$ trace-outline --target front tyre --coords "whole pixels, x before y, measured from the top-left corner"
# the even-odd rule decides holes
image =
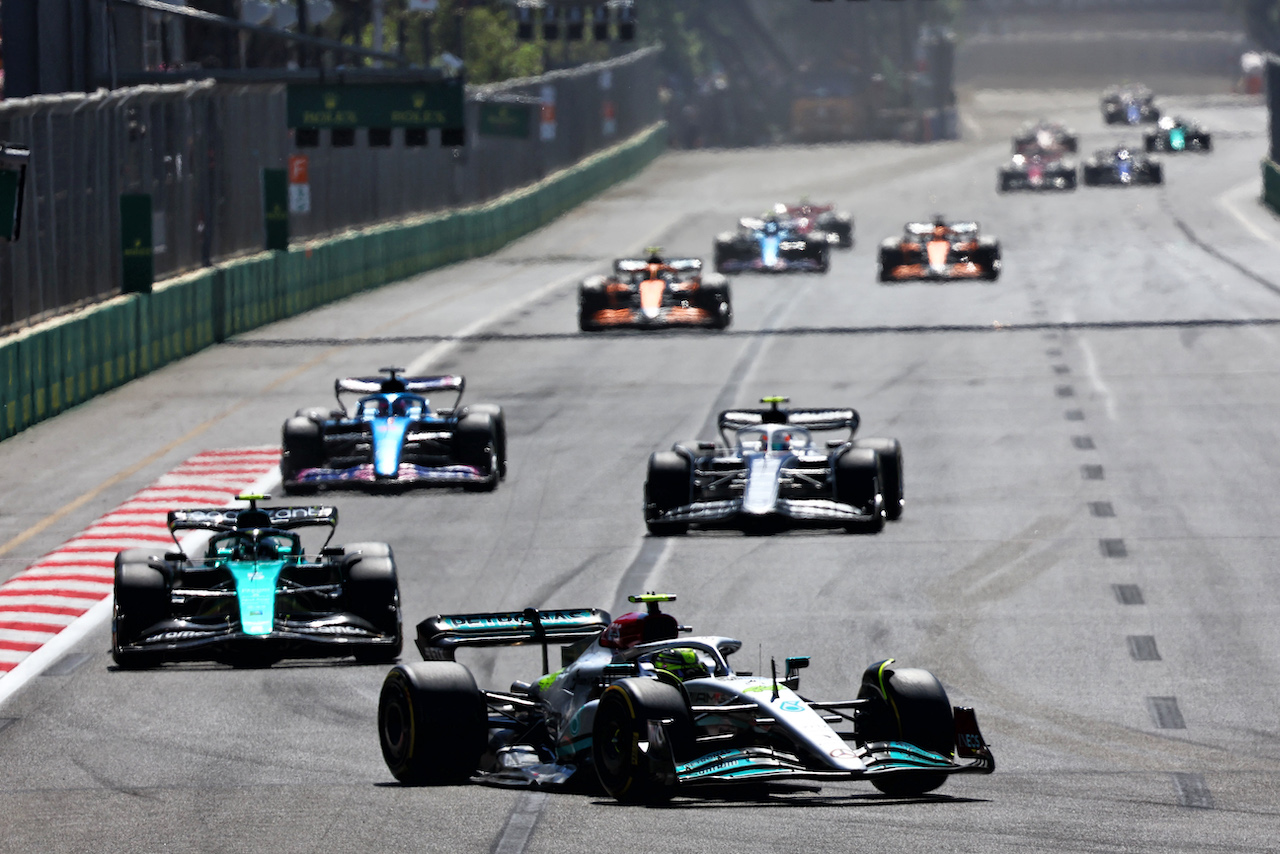
[[[378,732],[384,759],[393,776],[404,785],[445,785],[465,782],[476,770],[486,746],[487,732],[487,713],[482,695],[468,669],[457,662],[426,661],[393,667],[385,679],[380,694],[378,712]]]
[[[112,657],[117,666],[123,669],[141,669],[159,666],[161,658],[159,652],[129,648],[144,637],[150,628],[170,616],[170,592],[165,573],[151,564],[150,556],[139,550],[127,550],[117,555],[114,580],[114,602],[112,632]]]
[[[653,453],[650,458],[647,477],[644,488],[644,512],[647,530],[654,536],[682,535],[688,531],[688,522],[666,522],[658,520],[662,513],[690,504],[692,500],[692,470],[691,461],[683,455],[673,451]]]
[[[494,416],[487,412],[469,412],[459,420],[454,435],[456,457],[459,463],[474,468],[484,479],[463,484],[467,491],[487,492],[495,490],[501,477],[501,463],[498,453],[498,439]]]
[[[877,533],[883,529],[885,522],[885,513],[882,462],[877,451],[870,447],[853,447],[841,454],[836,460],[834,466],[834,501],[856,508],[867,517],[867,521],[850,525],[849,530]]]
[[[674,765],[690,757],[694,747],[694,729],[689,708],[680,689],[668,683],[646,678],[628,678],[612,684],[603,692],[596,710],[592,733],[592,758],[601,784],[607,793],[619,801],[631,803],[657,803],[670,799],[677,787]],[[655,728],[650,725],[655,723],[666,740],[651,738]]]
[[[880,459],[883,496],[886,518],[891,521],[900,519],[905,506],[903,468],[903,452],[899,441],[895,439],[870,438],[854,440],[854,448],[870,448],[876,451]]]
[[[955,726],[952,707],[941,682],[928,670],[909,668],[893,669],[893,659],[873,664],[864,672],[858,698],[871,701],[859,716],[858,731],[860,742],[904,741],[950,759],[955,749]],[[944,784],[947,775],[922,772],[876,775],[871,778],[873,785],[882,792],[893,797],[913,797],[932,791]]]

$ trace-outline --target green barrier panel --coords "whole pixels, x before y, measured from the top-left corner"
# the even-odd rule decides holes
[[[17,433],[17,420],[20,395],[20,389],[18,355],[16,343],[8,342],[0,345],[0,392],[3,396],[0,406],[0,438],[7,438]]]
[[[85,340],[85,349],[83,382],[80,400],[96,395],[105,388],[104,381],[104,373],[109,371],[110,347],[112,339],[110,321],[111,311],[108,307],[88,313]]]
[[[1264,159],[1262,163],[1263,177],[1263,191],[1262,196],[1265,203],[1276,213],[1280,213],[1280,166],[1268,159]]]

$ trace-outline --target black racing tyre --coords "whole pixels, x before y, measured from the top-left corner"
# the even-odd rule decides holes
[[[692,466],[688,457],[673,451],[652,453],[649,461],[647,478],[644,487],[645,519],[649,533],[656,536],[680,535],[686,533],[689,527],[687,522],[663,522],[653,520],[659,513],[681,507],[692,502]]]
[[[1073,170],[1065,175],[1064,188],[1066,190],[1076,190],[1078,181],[1076,170]]]
[[[862,530],[872,533],[882,531],[885,521],[884,497],[882,462],[877,451],[873,448],[850,447],[836,459],[834,474],[834,500],[858,509],[871,518],[869,522],[854,526],[850,526],[850,530]]]
[[[157,561],[149,550],[131,549],[116,555],[112,633],[112,656],[117,666],[127,669],[139,669],[157,666],[161,660],[159,653],[146,650],[133,650],[125,648],[141,639],[148,629],[171,616],[170,582],[164,570],[154,565]]]
[[[305,407],[296,411],[295,416],[300,417],[307,418],[313,421],[322,422],[332,419],[339,414],[334,411],[325,407]]]
[[[899,262],[899,253],[881,248],[878,254],[878,262],[877,275],[878,281],[883,283],[893,281],[891,272]]]
[[[1149,168],[1149,172],[1151,183],[1156,184],[1163,184],[1163,173],[1162,164],[1152,164]]]
[[[1201,151],[1208,152],[1212,150],[1212,139],[1210,134],[1204,134],[1201,138],[1202,141],[1201,146]]]
[[[823,246],[818,254],[818,272],[825,274],[830,271],[830,251],[829,246]]]
[[[471,412],[460,418],[454,434],[454,452],[459,463],[474,467],[486,477],[484,481],[467,484],[463,487],[469,491],[494,491],[501,477],[501,466],[497,449],[497,428],[491,415],[483,412]]]
[[[1073,153],[1078,152],[1078,137],[1070,136],[1063,139],[1063,146],[1066,151]]]
[[[402,648],[402,626],[398,580],[394,558],[388,545],[381,543],[366,543],[347,547],[348,552],[343,559],[343,591],[347,610],[365,620],[382,633],[395,638],[393,643],[377,646],[355,647],[354,654],[358,661],[388,663],[398,658]]]
[[[873,664],[864,672],[858,698],[871,701],[858,716],[859,739],[865,742],[904,741],[951,759],[955,746],[955,727],[952,706],[940,681],[928,670],[909,668],[893,668],[892,661]],[[898,775],[879,775],[872,778],[873,785],[885,794],[896,797],[917,796],[939,788],[946,780],[946,774],[914,772]]]
[[[726,272],[724,265],[726,261],[730,259],[732,254],[730,246],[717,239],[714,246],[713,255],[713,267],[715,271],[721,273]]]
[[[1096,170],[1087,166],[1083,170],[1083,182],[1085,186],[1097,186],[1099,182]]]
[[[601,784],[607,793],[619,801],[631,803],[659,803],[671,798],[677,785],[671,763],[690,760],[695,749],[695,739],[691,713],[683,692],[678,687],[656,679],[636,677],[624,679],[610,685],[601,696],[595,714],[592,733],[592,759]],[[640,750],[640,743],[649,740],[649,721],[664,720],[670,755],[659,754],[661,747],[651,742],[648,752]]]
[[[325,450],[322,427],[316,420],[306,415],[299,415],[285,421],[282,430],[282,454],[280,464],[282,483],[287,494],[294,494],[310,491],[314,491],[314,487],[296,483],[295,479],[300,470],[322,466],[325,461]]]
[[[378,708],[378,733],[384,760],[395,778],[404,785],[445,785],[465,782],[477,769],[486,747],[488,732],[487,712],[483,696],[467,668],[453,661],[425,661],[394,666],[383,681]]]
[[[883,494],[886,520],[896,520],[901,517],[904,507],[903,453],[899,440],[886,438],[855,439],[854,448],[867,448],[874,449],[880,457]]]
[[[1008,175],[1002,172],[998,175],[997,192],[1008,192],[1010,188],[1010,184]]]
[[[1158,142],[1155,136],[1149,134],[1144,137],[1144,149],[1148,152],[1153,152],[1157,150]]]
[[[507,437],[505,427],[505,415],[501,406],[494,404],[471,404],[463,407],[463,415],[472,413],[487,414],[491,417],[493,425],[495,444],[495,448],[498,458],[500,478],[505,479],[507,472]]]

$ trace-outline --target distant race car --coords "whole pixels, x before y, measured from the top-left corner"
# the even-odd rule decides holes
[[[997,185],[1000,192],[1016,190],[1074,190],[1077,185],[1077,170],[1074,162],[1050,155],[1036,153],[1027,155],[1015,154],[1009,163],[1000,169]]]
[[[817,701],[799,694],[799,671],[810,663],[807,657],[787,657],[783,674],[736,672],[727,661],[743,642],[722,636],[680,636],[689,630],[659,608],[677,597],[653,593],[628,599],[647,608],[612,620],[607,612],[591,608],[437,615],[418,624],[417,645],[426,661],[396,665],[385,678],[379,699],[378,730],[384,760],[396,780],[409,785],[449,785],[469,780],[509,786],[572,786],[578,790],[600,790],[622,802],[653,803],[732,785],[758,785],[783,780],[864,780],[893,797],[913,797],[938,789],[950,774],[990,774],[996,765],[971,707],[953,707],[940,681],[926,670],[898,667],[893,658],[873,663],[862,673],[856,700]],[[469,668],[453,660],[459,648],[540,644],[545,675],[502,691],[479,688]],[[551,672],[548,646],[562,644],[560,669]]]
[[[833,204],[816,205],[803,201],[795,206],[781,203],[774,206],[774,212],[781,221],[785,221],[798,233],[808,235],[817,235],[826,234],[828,243],[839,248],[851,248],[854,244],[854,223],[852,215],[847,212],[837,210]]]
[[[1158,121],[1156,129],[1147,131],[1144,135],[1144,147],[1147,152],[1159,151],[1178,152],[1186,151],[1211,152],[1212,142],[1210,131],[1197,122],[1179,117],[1163,117]]]
[[[714,266],[718,272],[727,273],[748,271],[767,272],[785,272],[796,271],[825,273],[829,270],[830,242],[826,234],[802,233],[789,218],[781,218],[771,212],[762,218],[741,218],[738,232],[723,232],[715,238],[714,253]]]
[[[689,258],[664,260],[654,252],[644,259],[617,259],[612,275],[591,277],[582,282],[579,289],[579,328],[584,331],[623,327],[653,328],[675,326],[695,326],[723,329],[730,325],[732,314],[730,285],[723,275],[716,273],[702,275],[702,260]]]
[[[1042,120],[1033,124],[1023,126],[1013,138],[1012,154],[1019,155],[1045,154],[1052,153],[1075,153],[1078,149],[1078,136],[1075,131],[1060,123]]]
[[[1138,85],[1129,85],[1118,87],[1112,87],[1104,92],[1101,101],[1101,106],[1103,117],[1107,124],[1134,124],[1155,122],[1159,120],[1161,113],[1154,103],[1154,97],[1151,91],[1144,86]]]
[[[178,531],[207,531],[211,534],[200,556],[140,547],[119,552],[115,561],[112,656],[121,668],[154,667],[167,660],[216,660],[239,665],[267,666],[282,658],[355,656],[359,661],[394,662],[402,647],[398,581],[392,549],[385,543],[360,543],[337,548],[328,545],[338,521],[337,508],[322,506],[258,507],[265,496],[243,495],[250,507],[175,510],[168,513],[168,526],[176,541]],[[322,547],[305,553],[298,528],[321,527],[330,530]]]
[[[1081,169],[1084,184],[1089,186],[1108,185],[1122,186],[1163,183],[1162,165],[1159,161],[1127,145],[1120,145],[1110,149],[1100,149],[1083,162]]]
[[[500,406],[488,404],[459,405],[466,382],[462,376],[403,377],[401,367],[381,368],[387,376],[336,379],[335,392],[341,409],[303,408],[283,424],[283,453],[280,465],[284,491],[291,494],[314,492],[318,487],[445,485],[480,491],[494,490],[506,473],[506,439],[504,414]],[[424,395],[435,392],[457,395],[451,408],[434,407]],[[343,394],[360,395],[349,408],[343,401]]]
[[[965,280],[976,279],[994,281],[999,277],[1002,264],[1000,244],[996,238],[980,236],[977,222],[949,222],[939,216],[932,222],[907,222],[902,236],[888,238],[880,243],[878,263],[878,278],[881,283],[908,280]]]
[[[650,534],[679,536],[691,526],[766,530],[783,525],[844,526],[848,531],[881,531],[886,519],[898,520],[904,507],[902,448],[896,439],[853,439],[860,417],[854,409],[781,409],[787,398],[767,396],[768,409],[736,409],[719,413],[720,441],[677,444],[672,450],[651,454],[644,491],[644,517]],[[845,436],[822,444],[815,443],[812,432],[842,431]]]

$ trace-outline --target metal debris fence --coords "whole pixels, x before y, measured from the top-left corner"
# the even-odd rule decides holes
[[[0,103],[0,139],[31,148],[20,241],[0,244],[0,335],[121,293],[119,196],[131,192],[152,196],[155,278],[160,280],[263,249],[262,169],[285,168],[289,154],[308,155],[311,210],[291,215],[290,232],[295,241],[486,201],[533,182],[641,131],[662,118],[657,92],[659,48],[648,48],[611,60],[527,79],[467,88],[465,147],[443,148],[437,129],[429,132],[427,145],[407,145],[404,131],[393,131],[389,146],[370,146],[368,130],[360,129],[351,147],[333,147],[324,131],[319,147],[297,149],[286,125],[285,85],[215,85],[211,81],[21,99]],[[533,110],[532,131],[527,139],[479,135],[477,126],[482,102],[522,102]]]

